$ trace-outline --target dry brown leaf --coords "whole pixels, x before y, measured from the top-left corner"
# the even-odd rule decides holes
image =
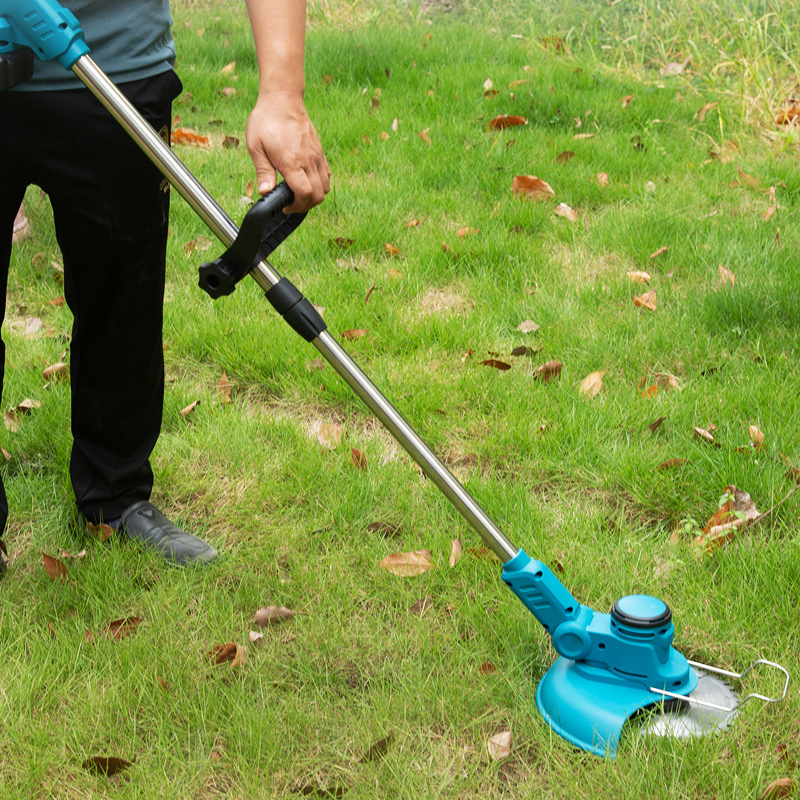
[[[592,132],[586,132],[584,133],[577,133],[572,136],[572,140],[586,140],[594,138],[598,135]],[[604,172],[600,174],[605,174]]]
[[[662,246],[651,254],[650,253],[649,259],[654,259],[668,252],[670,247],[666,246]]]
[[[45,570],[50,577],[55,580],[66,580],[69,575],[69,571],[65,564],[58,559],[43,552],[41,553]]]
[[[259,631],[252,631],[252,630],[248,632],[248,639],[251,644],[255,644],[263,640],[264,636],[263,632]]]
[[[237,649],[237,645],[234,641],[228,643],[215,646],[207,653],[208,658],[218,665],[233,661],[236,657]]]
[[[209,150],[211,146],[208,137],[198,134],[194,130],[187,128],[182,128],[178,127],[173,129],[170,136],[171,145],[186,145],[198,147]]]
[[[557,216],[566,218],[569,222],[577,222],[579,218],[578,213],[573,209],[564,203],[560,203],[554,210],[554,214]]]
[[[531,333],[537,331],[540,327],[540,325],[531,320],[525,320],[517,326],[517,330],[525,334]]]
[[[234,72],[236,65],[236,61],[234,60],[226,65],[219,71],[219,75],[226,76],[230,75]]]
[[[549,184],[543,180],[533,175],[515,175],[512,181],[512,193],[522,198],[535,201],[552,199],[555,195],[555,192]]]
[[[384,558],[380,563],[381,568],[393,574],[401,576],[416,576],[433,569],[432,553],[427,550],[419,550],[411,552],[395,553]]]
[[[63,362],[59,362],[47,367],[43,372],[43,377],[48,382],[52,380],[61,381],[67,380],[69,376],[69,365]]]
[[[37,334],[43,327],[43,323],[41,319],[37,317],[29,317],[25,319],[23,334],[26,337],[31,337]]]
[[[451,542],[451,551],[449,559],[449,565],[452,569],[456,565],[463,555],[464,549],[460,537]]]
[[[107,541],[117,533],[116,529],[102,523],[96,523],[87,522],[87,531],[92,537],[97,539],[101,542]]]
[[[29,238],[31,234],[29,222],[26,216],[23,205],[20,205],[19,209],[13,223],[12,234],[12,243],[15,243],[23,241]]]
[[[487,742],[487,749],[491,760],[496,761],[504,758],[510,755],[512,746],[512,736],[510,731],[503,731],[492,736]]]
[[[419,136],[429,147],[432,143],[427,131],[430,129],[426,129],[420,132],[419,131]]]
[[[718,102],[710,102],[705,104],[697,111],[695,115],[701,123],[703,122],[707,113],[714,108],[718,106]]]
[[[652,311],[656,311],[656,293],[654,289],[639,296],[634,296],[633,301],[634,305],[645,308]]]
[[[641,396],[643,398],[651,398],[657,396],[658,390],[658,385],[654,384],[642,391]]]
[[[329,240],[331,244],[342,249],[347,249],[354,244],[354,240],[350,238],[344,237],[336,237]]]
[[[195,252],[203,252],[209,250],[213,245],[212,240],[206,236],[199,236],[194,239],[187,242],[184,246],[184,252],[187,256]]]
[[[628,107],[632,103],[635,98],[635,95],[627,95],[622,97],[620,101],[623,107]]]
[[[775,120],[776,124],[782,125],[785,124],[792,124],[800,115],[800,101],[794,100],[787,101],[787,106],[776,116]]]
[[[731,271],[724,267],[720,264],[718,267],[718,274],[720,282],[724,284],[729,284],[732,288],[735,284],[735,275]]]
[[[142,618],[137,616],[129,617],[109,622],[105,630],[107,636],[115,640],[120,640],[133,634],[142,622]]]
[[[221,402],[226,403],[232,403],[232,388],[226,372],[224,370],[218,384],[218,392]]]
[[[487,359],[480,362],[481,365],[491,367],[496,369],[500,371],[506,371],[511,369],[511,365],[506,362],[496,359]]]
[[[765,436],[756,425],[749,425],[749,433],[754,449],[758,450],[763,448]]]
[[[261,607],[255,614],[255,622],[258,627],[262,628],[283,623],[292,619],[296,616],[296,612],[288,608],[275,606]]]
[[[650,432],[654,432],[662,425],[666,418],[665,416],[661,416],[648,425],[647,427]]]
[[[687,459],[679,458],[673,458],[658,464],[658,469],[661,470],[671,469],[679,467],[689,463]]]
[[[197,400],[185,407],[179,412],[181,416],[185,417],[191,414],[201,402],[200,400]]]
[[[384,249],[387,254],[391,256],[396,256],[400,254],[400,248],[393,244],[389,243],[384,243]]]
[[[645,283],[650,283],[651,277],[649,273],[644,271],[628,271],[626,274],[629,279],[634,282]]]
[[[125,769],[133,765],[134,761],[129,761],[120,757],[94,756],[85,760],[82,764],[82,768],[94,774],[110,777]]]
[[[418,600],[413,604],[409,610],[409,614],[421,617],[432,607],[433,601],[431,596],[426,596],[426,597]]]
[[[389,734],[376,742],[371,746],[361,759],[362,764],[381,758],[387,753],[389,748],[394,741],[394,733],[389,733]]]
[[[593,398],[602,390],[602,381],[603,377],[606,373],[606,370],[591,372],[583,381],[579,389],[580,393],[588,398]]]
[[[231,135],[227,135],[223,138],[222,145],[224,149],[234,149],[239,147],[240,143],[239,138]]]
[[[533,379],[548,382],[553,379],[560,377],[561,371],[563,366],[562,362],[556,361],[549,361],[539,367],[533,374]]]
[[[698,427],[694,427],[694,436],[699,439],[710,443],[714,443],[714,439],[713,435],[711,431],[707,429],[703,429]]]
[[[368,330],[364,329],[351,329],[340,332],[343,339],[350,341],[362,338],[368,334]]]
[[[758,800],[778,800],[782,798],[795,796],[797,785],[794,779],[790,778],[781,778],[771,782],[766,788]]]
[[[494,118],[489,122],[488,129],[491,130],[502,130],[511,127],[526,125],[528,124],[528,120],[522,116],[504,114]]]
[[[601,188],[607,188],[610,184],[610,180],[609,175],[605,172],[596,173],[595,180]]]
[[[47,301],[46,305],[56,307],[60,307],[64,305],[65,301],[65,296],[61,295],[49,301]]]
[[[712,516],[704,528],[702,533],[694,538],[693,545],[699,554],[707,553],[722,546],[733,538],[738,530],[751,521],[758,518],[759,514],[749,494],[730,484],[725,490],[726,501]]]
[[[483,662],[479,668],[479,673],[483,675],[492,674],[496,673],[498,668],[491,662]]]
[[[575,155],[574,151],[564,151],[560,153],[555,157],[556,163],[561,164],[567,163],[573,159]]]
[[[351,464],[358,469],[364,470],[367,469],[367,459],[365,453],[357,448],[351,447]]]
[[[424,218],[415,219],[415,218],[406,223],[405,227],[408,229],[420,226],[424,222]]]
[[[457,230],[456,234],[458,238],[462,238],[479,233],[479,230],[474,228],[468,227],[462,227]]]

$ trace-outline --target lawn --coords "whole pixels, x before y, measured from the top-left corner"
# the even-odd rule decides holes
[[[792,47],[800,13],[777,2],[563,2],[407,2],[318,0],[309,7],[306,101],[333,169],[333,191],[270,260],[321,310],[328,328],[515,545],[547,564],[580,602],[603,613],[623,594],[653,594],[672,607],[676,649],[689,658],[739,672],[759,657],[782,663],[795,677],[800,663],[800,491],[800,336],[798,75]],[[383,797],[388,798],[544,797],[766,798],[796,793],[800,732],[796,688],[779,704],[746,703],[729,731],[691,740],[625,735],[615,760],[580,753],[552,732],[535,709],[535,687],[557,656],[547,634],[500,580],[501,563],[324,360],[277,317],[251,280],[216,302],[197,289],[195,268],[223,250],[174,192],[165,301],[167,391],[162,435],[154,456],[157,504],[224,554],[209,570],[177,571],[119,541],[100,542],[76,519],[69,483],[69,381],[44,378],[44,368],[69,361],[69,326],[48,199],[32,186],[24,203],[31,230],[14,247],[5,322],[4,477],[12,513],[6,533],[11,568],[0,587],[0,797],[9,798]],[[244,125],[256,91],[255,59],[243,4],[183,0],[172,5],[184,93],[176,102],[174,126],[207,138],[206,146],[174,145],[177,153],[235,220],[251,206],[254,172],[244,145]],[[735,689],[773,695],[783,688],[772,672],[756,672]],[[93,757],[120,758],[131,764],[110,778],[95,773]],[[420,550],[417,575],[396,574]],[[216,664],[216,648],[229,643],[233,660]],[[256,625],[259,608],[272,608],[270,625]]]

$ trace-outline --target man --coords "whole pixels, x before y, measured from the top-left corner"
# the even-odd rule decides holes
[[[154,480],[149,458],[160,432],[163,397],[162,313],[169,196],[163,177],[86,88],[57,62],[36,62],[33,79],[0,96],[0,288],[5,294],[13,222],[28,184],[37,183],[49,196],[64,264],[64,293],[74,317],[70,354],[73,445],[69,470],[78,508],[89,522],[107,524],[180,565],[209,562],[217,555],[215,549],[199,538],[174,526],[149,500]],[[246,0],[259,67],[259,94],[247,125],[247,143],[262,195],[275,186],[277,169],[294,191],[295,200],[288,212],[302,212],[321,202],[329,188],[330,171],[316,133],[303,104],[306,0]],[[68,0],[64,3],[80,20],[92,57],[155,128],[168,136],[172,102],[183,88],[172,69],[175,57],[168,0]],[[0,484],[0,532],[4,529],[9,508]]]

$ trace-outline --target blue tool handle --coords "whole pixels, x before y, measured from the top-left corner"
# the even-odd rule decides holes
[[[88,53],[89,49],[84,40],[84,34],[74,14],[54,0],[0,0],[0,53],[9,53],[21,47],[29,47],[41,60],[50,60],[57,59],[65,69],[70,69],[81,56]]]

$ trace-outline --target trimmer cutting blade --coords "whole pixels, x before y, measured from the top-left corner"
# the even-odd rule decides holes
[[[706,735],[724,730],[732,723],[738,712],[739,700],[734,690],[723,680],[701,669],[697,669],[698,683],[697,688],[684,700],[670,699],[655,708],[647,709],[642,713],[640,731],[643,735],[672,736],[681,738]]]

